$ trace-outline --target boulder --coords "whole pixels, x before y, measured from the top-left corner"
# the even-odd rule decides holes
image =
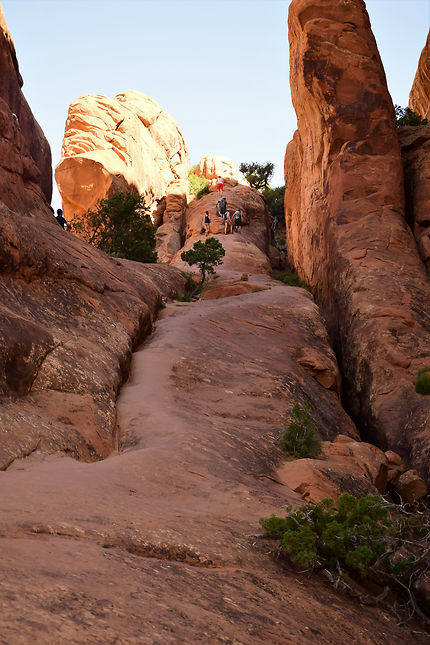
[[[387,457],[388,463],[387,483],[394,483],[400,475],[406,471],[406,467],[401,457],[396,453],[392,451],[386,451],[385,456]]]
[[[313,0],[292,0],[289,11],[290,73],[292,97],[298,120],[298,129],[286,152],[286,189],[285,202],[288,254],[299,274],[310,286],[327,322],[344,376],[343,395],[347,407],[365,439],[403,454],[410,453],[415,466],[427,475],[430,462],[430,434],[428,426],[430,398],[416,394],[413,385],[414,373],[427,364],[430,347],[428,324],[430,287],[412,235],[404,217],[403,173],[392,102],[387,89],[385,75],[363,2],[328,0],[318,4]]]
[[[413,231],[421,258],[428,268],[430,268],[430,124],[421,126],[405,126],[398,128],[398,134],[404,171],[407,219]]]
[[[430,32],[427,37],[426,43],[422,51],[419,61],[417,70],[409,98],[409,107],[423,118],[430,119]]]
[[[81,214],[96,206],[101,199],[108,197],[115,192],[135,190],[144,197],[151,212],[155,212],[159,201],[164,197],[170,184],[187,178],[189,170],[189,155],[187,147],[175,121],[151,98],[139,92],[129,91],[118,94],[114,99],[99,95],[86,95],[79,98],[70,105],[65,128],[61,158],[56,167],[55,176],[63,202],[63,209],[66,219],[73,219],[74,214]]]
[[[233,161],[224,157],[215,155],[204,155],[199,162],[194,168],[194,173],[198,176],[203,177],[209,180],[211,184],[215,184],[218,176],[220,176],[224,179],[225,185],[235,186],[238,182],[238,171]]]
[[[52,210],[49,205],[52,193],[52,175],[50,146],[33,115],[21,89],[23,84],[13,42],[7,27],[3,11],[0,5],[0,196],[6,206],[23,215],[32,215],[45,220],[52,220]]]
[[[407,471],[400,475],[396,482],[394,484],[394,488],[401,498],[403,502],[412,503],[422,498],[427,495],[427,485],[416,470],[412,469]]]
[[[358,497],[370,494],[377,495],[386,492],[388,465],[388,458],[382,451],[370,444],[356,441],[347,435],[340,434],[331,441],[323,441],[321,457],[316,459],[299,459],[284,462],[278,469],[277,473],[280,481],[302,496],[302,499],[308,502],[319,502],[325,497],[331,497],[336,500],[341,493],[347,492]]]

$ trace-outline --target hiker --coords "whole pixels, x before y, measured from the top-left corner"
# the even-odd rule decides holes
[[[63,211],[61,209],[57,209],[57,215],[54,216],[60,226],[65,230],[67,229],[67,222],[64,217],[63,215]]]
[[[218,176],[217,181],[217,190],[220,194],[221,193],[223,192],[223,188],[224,180],[221,176]]]
[[[225,213],[227,208],[227,201],[223,196],[222,198],[218,200],[217,205],[218,214],[220,217],[224,216]]]
[[[203,219],[203,227],[205,231],[205,232],[206,237],[209,233],[210,227],[210,222],[209,211],[207,210]]]
[[[228,210],[227,209],[224,215],[225,232],[225,236],[226,235],[231,232],[231,224],[230,211]]]
[[[237,232],[241,233],[240,228],[242,224],[242,217],[241,210],[239,209],[237,210],[236,210],[233,216],[233,223],[234,229],[233,227],[233,232]]]

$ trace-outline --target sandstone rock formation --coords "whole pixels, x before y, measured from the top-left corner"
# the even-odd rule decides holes
[[[31,215],[52,221],[52,212],[49,206],[52,190],[51,152],[49,145],[31,111],[21,89],[23,83],[12,39],[7,27],[3,11],[0,4],[0,199],[10,208],[25,215]]]
[[[100,95],[84,95],[71,104],[66,122],[61,158],[56,167],[55,176],[63,202],[63,208],[66,219],[73,219],[74,214],[80,214],[95,206],[99,201],[115,192],[133,190],[145,196],[147,205],[154,211],[158,201],[164,197],[170,183],[187,178],[189,170],[189,155],[187,147],[175,121],[155,101],[135,90],[118,94],[113,100]]]
[[[398,134],[403,162],[406,202],[406,217],[413,231],[421,258],[428,268],[430,268],[430,124],[421,126],[406,126],[398,128]]]
[[[423,49],[420,57],[418,66],[414,81],[409,98],[409,107],[423,118],[430,119],[430,32],[427,37],[426,44]]]
[[[430,437],[429,428],[430,400],[415,393],[412,382],[417,369],[427,364],[430,351],[428,324],[430,288],[411,233],[404,219],[403,174],[391,100],[387,90],[384,73],[363,2],[327,0],[317,5],[313,0],[293,0],[289,10],[290,72],[292,96],[298,119],[298,129],[286,152],[286,219],[289,256],[302,278],[310,284],[327,320],[344,376],[344,399],[364,438],[411,458],[415,467],[427,476],[430,462]]]
[[[238,184],[238,171],[233,161],[224,157],[216,155],[204,155],[194,169],[194,173],[198,176],[203,177],[209,180],[211,184],[215,184],[218,176],[224,178],[225,185],[234,186]]]
[[[86,461],[103,458],[116,449],[115,402],[120,385],[127,376],[132,347],[150,330],[162,296],[175,295],[184,281],[172,267],[158,265],[148,266],[123,260],[115,261],[61,229],[55,222],[47,223],[23,217],[4,208],[1,212],[0,241],[0,283],[1,305],[0,342],[0,470],[6,468],[16,459],[35,452],[63,452]]]

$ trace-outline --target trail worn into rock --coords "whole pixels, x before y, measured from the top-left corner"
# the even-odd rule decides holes
[[[331,437],[339,432],[356,436],[355,428],[338,403],[336,390],[337,367],[317,309],[308,293],[300,289],[277,286],[268,278],[252,277],[270,289],[214,301],[168,304],[153,335],[135,356],[131,379],[120,395],[118,411],[121,454],[98,463],[88,464],[51,456],[41,462],[39,455],[15,462],[0,478],[2,497],[0,509],[0,595],[2,599],[1,643],[225,643],[359,643],[425,643],[424,639],[396,626],[392,617],[336,594],[325,582],[311,575],[291,572],[270,554],[276,544],[253,536],[260,531],[257,519],[300,499],[276,479],[276,468],[282,458],[275,441],[294,397],[310,399],[312,416],[320,418],[323,437]],[[311,345],[315,354],[303,360],[302,352]]]

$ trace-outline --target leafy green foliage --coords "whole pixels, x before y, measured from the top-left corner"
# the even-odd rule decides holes
[[[222,259],[225,255],[225,250],[220,242],[216,238],[212,237],[207,239],[203,242],[200,240],[194,243],[193,247],[187,251],[181,252],[181,259],[186,262],[191,266],[195,264],[199,267],[202,276],[201,283],[202,286],[207,274],[215,274],[214,267],[223,263]]]
[[[314,504],[305,504],[295,509],[287,505],[285,517],[272,516],[260,519],[260,524],[269,536],[276,536],[292,563],[306,569],[321,570],[336,588],[342,588],[352,595],[372,604],[380,605],[392,612],[401,623],[404,615],[408,619],[417,614],[426,624],[430,624],[430,619],[426,612],[428,602],[420,591],[420,583],[430,567],[430,549],[429,545],[430,525],[429,512],[422,509],[414,513],[407,507],[390,504],[381,497],[369,495],[359,498],[343,492],[335,503],[330,497]],[[354,588],[364,578],[370,578],[382,592],[366,596],[362,587]]]
[[[206,178],[197,176],[194,171],[196,167],[195,165],[190,171],[188,176],[190,192],[192,195],[196,195],[197,199],[199,199],[204,195],[209,193],[209,182]]]
[[[240,163],[239,170],[244,176],[249,185],[259,190],[267,189],[269,185],[269,181],[273,174],[274,170],[274,164],[270,162],[264,164],[260,164],[256,162],[249,163]]]
[[[327,498],[316,504],[304,505],[294,511],[291,506],[286,507],[287,515],[284,520],[273,515],[267,519],[260,519],[261,526],[269,533],[279,535],[282,547],[287,551],[292,562],[304,567],[324,566],[334,573],[338,572],[338,566],[360,577],[366,576],[369,567],[387,550],[392,533],[400,530],[391,519],[386,502],[381,498],[369,495],[358,499],[348,493],[344,493],[338,498],[337,509],[332,498]]]
[[[135,193],[118,193],[107,199],[102,200],[96,209],[75,217],[70,225],[72,231],[87,242],[112,256],[124,258],[142,262],[157,262],[157,255],[155,249],[155,234],[156,228],[152,223],[142,196]]]
[[[284,224],[285,220],[284,207],[285,185],[271,189],[270,187],[265,188],[262,192],[266,200],[266,203],[269,210],[272,221],[275,220],[279,224]]]
[[[303,408],[301,408],[296,398],[293,407],[290,422],[285,428],[280,437],[279,444],[282,450],[286,452],[295,458],[315,458],[321,453],[321,442],[317,434],[318,427],[318,423],[313,422],[309,413],[309,402],[305,401]]]
[[[273,278],[280,281],[289,286],[295,286],[303,288],[311,292],[309,285],[304,281],[299,278],[298,274],[294,271],[273,271],[272,274]]]
[[[406,126],[413,126],[424,125],[428,124],[428,120],[423,118],[408,107],[404,108],[398,105],[395,105],[396,125],[397,127]]]
[[[430,367],[425,367],[419,371],[416,378],[414,382],[415,390],[418,393],[424,395],[430,395]]]

